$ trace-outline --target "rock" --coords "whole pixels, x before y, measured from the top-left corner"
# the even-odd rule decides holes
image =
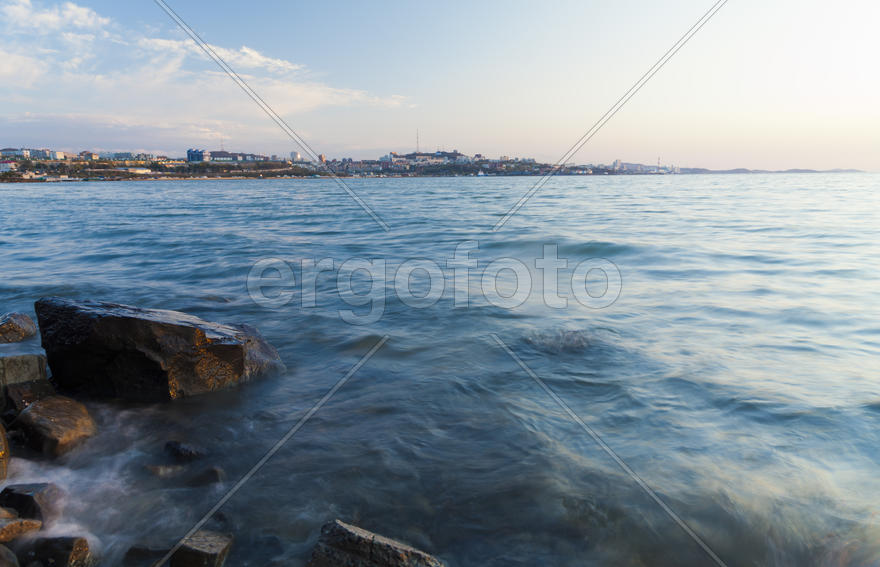
[[[12,508],[0,507],[0,519],[9,519],[18,518],[19,516],[18,512]]]
[[[82,537],[52,537],[50,538],[40,538],[34,541],[32,551],[27,555],[32,555],[33,559],[47,566],[60,567],[89,567],[95,564],[96,560],[91,551],[87,539]]]
[[[97,397],[149,402],[170,400],[209,392],[247,381],[263,372],[282,367],[277,351],[253,328],[212,323],[181,312],[145,309],[117,304],[92,301],[76,301],[59,298],[42,298],[35,304],[42,340],[55,381],[61,387],[84,392]]]
[[[25,314],[17,313],[8,313],[0,317],[0,343],[7,343],[18,342],[34,336],[37,331],[36,326],[31,318]]]
[[[223,482],[226,480],[227,476],[225,472],[221,467],[213,466],[202,471],[189,480],[187,484],[190,487],[200,487]]]
[[[29,533],[35,532],[40,530],[43,523],[39,520],[23,518],[14,518],[12,519],[0,519],[0,542],[6,543],[18,538]]]
[[[63,499],[65,495],[64,491],[52,483],[25,484],[9,485],[0,492],[0,506],[13,509],[23,518],[36,519],[45,522],[57,515],[60,511]]]
[[[48,379],[46,370],[47,360],[45,356],[40,354],[17,354],[19,355],[0,356],[0,382],[1,383],[5,394],[7,387],[14,384]]]
[[[147,465],[144,467],[155,476],[161,478],[171,478],[182,474],[187,468],[182,465]]]
[[[6,546],[0,545],[0,567],[19,567],[19,563],[17,558],[15,554],[8,548]]]
[[[230,536],[206,530],[200,530],[184,541],[182,546],[173,554],[170,560],[170,567],[220,567],[224,564],[233,540]]]
[[[16,413],[17,414],[24,410],[32,403],[40,399],[56,395],[56,391],[49,381],[45,379],[41,379],[33,381],[9,384],[6,393],[7,399]]]
[[[207,452],[203,449],[174,440],[175,441],[168,441],[165,446],[165,450],[176,460],[180,462],[190,462],[202,458],[207,455]]]
[[[95,423],[85,406],[74,400],[61,396],[53,396],[35,401],[24,410],[12,425],[21,429],[24,433],[30,446],[48,456],[60,456],[70,451],[96,433],[97,428]]]
[[[10,452],[8,440],[5,427],[0,424],[0,480],[4,480],[7,478],[8,464],[10,457]]]
[[[338,520],[323,525],[318,543],[315,547],[310,561],[307,567],[443,567],[443,563],[435,557],[402,543],[345,523]]]

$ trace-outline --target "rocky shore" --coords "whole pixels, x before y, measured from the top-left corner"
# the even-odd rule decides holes
[[[60,535],[49,529],[64,517],[65,490],[53,483],[7,478],[10,459],[54,460],[73,453],[98,432],[99,426],[86,405],[98,399],[126,405],[172,401],[232,387],[284,368],[277,351],[253,327],[209,322],[188,314],[95,301],[44,298],[35,302],[36,324],[28,314],[16,313],[0,316],[0,346],[24,342],[39,334],[42,350],[0,350],[0,481],[0,567],[83,567],[102,564],[101,545],[87,534],[73,533]],[[402,543],[334,519],[324,525],[308,565],[312,567],[437,567],[443,565],[438,559]],[[165,550],[134,544],[125,555],[125,566],[156,565],[173,550],[167,565],[174,567],[223,566],[234,543],[234,534],[202,528],[181,542],[169,541]],[[207,463],[205,450],[177,438],[165,443],[166,460],[146,467],[153,476],[190,487],[220,485],[228,480],[224,469]]]

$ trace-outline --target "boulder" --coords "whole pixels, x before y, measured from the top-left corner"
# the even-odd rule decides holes
[[[0,542],[5,543],[9,542],[27,534],[35,532],[40,530],[43,523],[39,520],[23,518],[13,518],[11,519],[0,519]]]
[[[27,553],[28,560],[38,562],[45,566],[62,567],[90,567],[96,563],[96,559],[92,553],[87,539],[83,537],[48,537],[36,539]]]
[[[79,402],[63,396],[52,396],[32,402],[18,417],[12,425],[24,432],[27,442],[31,447],[47,456],[60,456],[68,452],[96,433],[97,427],[86,407]]]
[[[47,360],[45,356],[40,354],[16,354],[18,355],[0,356],[0,384],[5,392],[10,385],[41,380],[45,381],[47,377]]]
[[[19,342],[34,336],[37,331],[36,326],[31,318],[25,314],[17,313],[9,313],[4,315],[0,316],[0,343],[6,343]]]
[[[16,556],[10,549],[5,546],[0,545],[0,567],[19,567],[20,565]]]
[[[54,381],[60,387],[84,392],[97,397],[149,402],[171,400],[221,389],[246,381],[269,370],[282,368],[277,351],[253,328],[207,322],[197,317],[174,311],[146,309],[110,303],[44,297],[35,304],[42,340]]]
[[[12,519],[20,517],[17,511],[11,508],[0,507],[0,519]]]
[[[55,517],[60,511],[65,494],[63,490],[51,483],[34,483],[26,484],[9,485],[0,492],[0,507],[10,508],[16,511],[20,517],[40,520],[45,522]]]
[[[133,545],[126,553],[122,562],[123,567],[152,567],[166,555],[166,551],[142,545]]]
[[[181,546],[172,556],[170,560],[170,567],[222,567],[225,562],[233,540],[232,536],[206,530],[200,530],[185,540]]]
[[[402,543],[345,523],[338,520],[323,525],[319,540],[314,549],[308,567],[443,567],[443,563],[433,556]]]

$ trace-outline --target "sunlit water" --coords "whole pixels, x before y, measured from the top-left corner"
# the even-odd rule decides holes
[[[390,339],[225,506],[209,526],[236,534],[229,565],[303,565],[325,520],[339,518],[423,548],[453,565],[708,565],[708,556],[491,337],[494,332],[590,426],[728,565],[880,565],[880,448],[880,300],[880,177],[865,174],[556,178],[499,232],[490,229],[536,178],[351,180],[350,184],[391,227],[386,233],[332,182],[320,180],[222,181],[0,185],[0,311],[26,311],[43,295],[90,298],[187,311],[210,320],[254,323],[279,350],[289,370],[226,392],[164,405],[136,406],[88,402],[100,425],[100,434],[57,463],[15,459],[10,470],[14,482],[51,479],[71,493],[63,521],[52,528],[55,533],[88,533],[100,544],[106,565],[115,565],[133,542],[166,548],[184,533],[385,334]],[[454,307],[450,284],[437,304],[417,310],[396,299],[391,279],[381,318],[364,326],[343,322],[338,310],[367,311],[341,302],[332,273],[318,278],[315,308],[304,307],[298,292],[285,307],[257,305],[247,294],[247,275],[256,261],[274,256],[297,268],[302,259],[385,258],[390,270],[409,258],[426,258],[444,267],[459,242],[478,241],[469,308]],[[546,244],[555,244],[571,268],[588,258],[605,258],[619,267],[624,285],[615,304],[590,310],[572,299],[564,310],[546,306],[537,281],[528,300],[515,310],[498,307],[479,296],[480,270],[497,257],[515,257],[533,266]],[[144,466],[166,462],[162,447],[168,439],[184,439],[211,451],[203,465],[219,464],[230,476],[225,485],[195,489],[150,475]]]

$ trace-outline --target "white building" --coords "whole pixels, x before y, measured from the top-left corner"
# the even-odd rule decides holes
[[[25,159],[30,158],[30,151],[26,149],[5,148],[0,150],[0,154],[4,157],[16,157]]]

